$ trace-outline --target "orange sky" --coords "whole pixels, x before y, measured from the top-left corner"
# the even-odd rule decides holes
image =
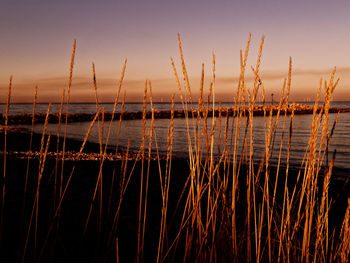
[[[228,102],[233,99],[240,70],[239,51],[245,47],[249,32],[253,33],[247,65],[247,80],[252,76],[250,66],[255,65],[261,36],[266,35],[262,59],[261,72],[267,93],[279,94],[288,70],[289,56],[293,58],[293,70],[291,99],[301,101],[314,98],[320,78],[329,79],[333,67],[337,66],[337,76],[341,79],[334,95],[334,100],[350,100],[350,35],[347,30],[350,26],[350,18],[347,11],[350,7],[350,3],[341,0],[329,1],[308,1],[240,0],[232,2],[223,0],[217,1],[182,0],[174,2],[151,0],[146,3],[138,0],[128,2],[94,1],[50,1],[44,2],[37,0],[31,2],[3,0],[0,6],[0,15],[3,21],[0,25],[0,102],[5,102],[9,75],[13,75],[13,102],[31,102],[33,95],[34,86],[39,85],[39,102],[59,101],[62,88],[67,86],[70,57],[73,39],[77,39],[77,46],[71,94],[73,102],[94,101],[91,68],[91,62],[95,63],[100,98],[104,101],[112,101],[124,59],[128,61],[123,89],[127,92],[128,101],[141,101],[145,78],[152,80],[154,99],[167,101],[177,89],[170,62],[170,56],[174,57],[177,68],[180,73],[180,62],[177,41],[177,32],[181,33],[185,59],[194,94],[199,90],[199,83],[201,64],[205,63],[206,85],[207,90],[211,71],[212,50],[216,52],[216,93],[218,98]]]
[[[38,102],[45,102],[49,101],[58,102],[62,93],[62,88],[66,88],[67,84],[67,77],[58,77],[54,78],[44,78],[33,80],[25,80],[19,81],[14,78],[12,92],[13,102],[31,102],[34,92],[34,86],[38,84]],[[320,79],[328,80],[333,69],[327,70],[320,70],[308,71],[294,70],[292,77],[291,100],[297,101],[312,100],[315,98]],[[92,102],[95,100],[92,79],[93,78],[74,76],[71,91],[71,102]],[[156,79],[151,80],[154,98],[157,101],[170,101],[171,97],[171,93],[175,93],[179,101],[176,82],[174,77],[169,74],[170,78]],[[275,98],[279,97],[283,84],[284,77],[287,77],[287,72],[277,71],[262,71],[261,77],[263,81],[268,99],[271,93],[275,93]],[[217,76],[216,79],[216,96],[218,100],[226,101],[232,101],[237,88],[238,78]],[[98,90],[99,97],[102,102],[113,102],[116,91],[117,83],[117,78],[97,78]],[[123,83],[122,90],[126,92],[128,101],[142,101],[144,84],[145,80],[131,80],[126,77]],[[350,87],[350,68],[338,68],[336,76],[342,80],[337,87],[333,99],[339,101],[349,99],[349,93],[346,87]],[[194,100],[199,95],[200,77],[194,76],[190,81]],[[253,75],[248,73],[246,77],[246,84],[248,88],[253,88]],[[209,85],[211,77],[207,75],[205,83],[205,94],[209,89]],[[7,91],[7,85],[2,85],[0,88],[4,99]]]

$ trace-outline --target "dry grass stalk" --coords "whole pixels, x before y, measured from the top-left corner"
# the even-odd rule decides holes
[[[252,70],[256,73],[255,75],[254,84],[253,97],[253,101],[255,102],[258,92],[259,87],[261,83],[259,75],[260,66],[261,62],[261,59],[263,48],[265,36],[262,36],[262,38],[260,44],[258,56],[257,62],[255,70]]]
[[[256,97],[258,93],[259,87],[261,83],[259,76],[259,72],[262,52],[264,41],[264,35],[261,40],[258,56],[257,62],[255,70],[253,69],[255,73],[255,77],[253,89],[253,93],[252,96],[248,89],[249,101],[248,115],[249,117],[250,136],[249,141],[250,141],[249,152],[249,163],[247,183],[248,187],[247,194],[248,209],[247,213],[250,214],[250,209],[251,191],[252,189],[253,207],[254,214],[255,234],[256,259],[258,263],[260,259],[260,237],[257,241],[258,235],[257,215],[256,208],[256,199],[255,195],[256,191],[255,186],[255,179],[253,155],[253,111]],[[261,229],[263,217],[263,213],[261,213],[260,228],[259,233],[259,237],[261,234]],[[247,54],[248,46],[248,42],[246,52],[243,68],[245,66],[248,53]],[[242,78],[244,79],[244,68],[241,69]],[[250,223],[248,221],[248,226]],[[244,81],[243,84],[244,87]]]
[[[121,89],[125,74],[127,59],[125,59],[124,62],[120,78],[118,83],[117,90],[114,102],[112,115],[111,118],[108,129],[105,146],[104,152],[106,152],[110,136],[112,126],[114,118],[116,112],[120,94]],[[121,123],[121,121],[119,125],[120,127]]]
[[[237,165],[237,160],[239,144],[240,133],[242,121],[243,113],[245,106],[245,93],[244,76],[246,63],[248,55],[251,36],[250,33],[247,42],[245,54],[244,59],[242,53],[242,49],[240,52],[240,59],[241,71],[240,76],[238,82],[238,86],[235,101],[235,108],[237,111],[233,119],[231,137],[232,138],[234,137],[232,158],[232,179],[231,209],[232,211],[231,222],[232,244],[233,250],[237,256],[238,252],[237,242],[236,215],[236,200],[238,181],[238,176],[240,172],[240,165]],[[247,234],[247,259],[249,262],[250,258],[251,252],[250,234]],[[247,233],[250,233],[250,212],[247,212]],[[250,207],[250,204],[247,205]],[[236,106],[240,105],[240,107]],[[234,136],[233,135],[234,130]],[[250,197],[249,200],[250,203]]]
[[[229,170],[230,160],[230,156],[228,152],[228,142],[229,130],[228,132],[229,126],[229,107],[227,107],[226,110],[225,124],[224,133],[224,144],[223,153],[225,154],[224,167],[224,178],[223,176],[224,182],[223,180],[224,186],[223,192],[224,194],[224,202],[226,199],[225,192],[226,192],[228,185],[228,179],[229,173],[228,175]]]
[[[120,78],[118,83],[117,90],[114,102],[112,114],[108,129],[107,135],[106,137],[104,151],[103,148],[103,133],[104,129],[102,124],[99,130],[100,145],[101,161],[100,169],[102,173],[102,169],[109,141],[114,118],[116,112],[119,99],[120,92],[125,74],[126,65],[127,63],[127,59],[125,59],[124,62]],[[117,138],[116,149],[116,153],[117,155],[118,144],[122,118],[125,100],[125,92],[124,95],[122,107],[119,121],[119,125]],[[101,175],[100,190],[100,218],[102,221],[102,177]],[[97,90],[94,64],[93,66],[94,84],[95,88],[96,100],[96,108],[98,105],[97,94]],[[110,207],[110,203],[112,191],[114,183],[114,173],[113,175],[113,179],[110,190],[110,196],[108,204],[108,207]],[[104,118],[104,110],[103,113],[102,117]],[[104,123],[104,120],[101,122]]]
[[[271,114],[273,110],[271,106],[270,110],[269,129],[267,133],[265,133],[266,146],[265,147],[265,163],[266,161],[265,168],[266,169],[265,176],[265,184],[264,189],[266,189],[266,194],[263,200],[264,200],[266,196],[266,203],[268,226],[268,237],[269,257],[269,261],[272,261],[271,254],[271,227],[273,216],[273,211],[275,200],[276,193],[279,174],[281,156],[283,144],[283,135],[285,128],[285,119],[284,119],[282,131],[282,136],[280,144],[280,149],[279,153],[277,169],[275,179],[275,183],[273,195],[272,199],[272,207],[270,210],[269,196],[269,192],[268,181],[270,176],[269,172],[269,168],[270,156],[272,156],[272,152],[275,139],[274,135],[275,136],[280,114],[280,112],[282,109],[285,98],[284,96],[286,84],[286,78],[284,80],[282,91],[279,104],[277,110],[277,114],[273,125],[271,128],[271,120],[272,122]],[[291,63],[290,68],[289,72],[291,72]],[[272,149],[270,154],[270,148]],[[287,177],[286,180],[287,183]],[[285,117],[286,119],[286,114]]]
[[[340,241],[333,259],[339,261],[343,263],[348,262],[350,251],[350,197],[348,200],[348,204],[344,218],[342,225],[340,236]]]
[[[187,71],[185,64],[182,47],[180,36],[180,34],[178,34],[178,43],[181,61],[182,68],[183,78],[185,89],[187,88],[190,104],[191,114],[193,123],[193,127],[195,131],[195,125],[194,114],[192,98],[191,88]],[[191,167],[194,165],[194,161],[193,150],[190,133],[188,121],[188,114],[189,113],[185,113],[185,117],[186,121],[189,145],[189,152]],[[185,103],[185,107],[184,110],[187,112],[187,100],[181,103],[184,105]],[[196,150],[196,142],[197,138],[198,137],[194,136],[195,142],[194,141],[195,152]],[[177,76],[175,67],[173,66],[175,76]],[[181,90],[181,86],[179,86],[179,90]],[[183,100],[182,96],[181,95],[181,100]],[[179,85],[179,80],[178,82],[177,80],[178,84]]]
[[[92,63],[92,68],[93,78],[94,92],[95,96],[96,112],[98,111],[99,107],[99,103],[97,91],[97,83],[96,78],[95,65],[96,64]]]
[[[81,155],[83,151],[88,138],[96,121],[96,120],[98,117],[100,113],[101,109],[99,109],[95,115],[95,116],[91,122],[87,132],[86,133],[81,147],[78,154],[80,154],[77,156],[81,157],[79,156]]]
[[[324,114],[323,124],[320,141],[319,143],[318,160],[317,175],[323,163],[326,154],[328,154],[328,145],[330,136],[328,131],[329,121],[328,112],[329,112],[331,97],[334,90],[338,82],[337,80],[335,84],[333,83],[336,70],[336,68],[335,67],[332,73],[330,81],[328,86],[325,86],[325,94],[323,110]]]
[[[240,135],[241,124],[244,110],[245,108],[245,89],[244,78],[246,63],[248,55],[250,43],[251,35],[250,33],[247,41],[246,48],[244,58],[242,50],[240,50],[240,62],[241,70],[239,78],[238,83],[237,91],[235,99],[235,107],[234,107],[237,112],[234,116],[238,116],[238,118],[233,117],[232,132],[235,128],[234,137],[233,150],[233,185],[236,185],[237,179],[236,177],[238,173],[237,166],[238,142]],[[233,199],[233,203],[235,199],[233,196],[232,201]],[[236,107],[240,105],[243,107]],[[232,195],[235,191],[234,189]],[[232,224],[233,226],[236,224]]]
[[[143,125],[142,132],[142,142],[140,152],[141,150],[141,160],[142,164],[141,168],[140,187],[139,207],[138,214],[138,234],[137,254],[136,258],[137,262],[139,262],[142,251],[142,243],[141,232],[141,228],[142,222],[141,224],[143,197],[143,193],[144,165],[145,149],[146,135],[146,116],[147,96],[147,86],[148,84],[146,79],[145,83],[143,101],[143,116],[142,121]]]
[[[209,226],[209,217],[211,214],[211,192],[213,176],[213,170],[214,162],[213,158],[214,142],[214,131],[216,123],[215,112],[215,61],[215,52],[213,52],[212,57],[213,66],[212,77],[212,106],[213,110],[212,121],[212,127],[210,135],[210,159],[209,172],[208,177],[209,175],[208,188],[208,196],[207,209],[207,213],[206,228],[210,227]]]
[[[124,91],[122,103],[121,108],[120,116],[118,126],[117,138],[116,143],[116,155],[118,152],[118,148],[120,135],[122,122],[123,118],[124,108],[125,106],[126,92]]]
[[[32,123],[30,137],[29,150],[27,151],[31,152],[32,150],[32,142],[34,130],[35,119],[35,115],[37,99],[37,92],[38,86],[35,86],[34,93],[33,105],[32,116]],[[25,204],[27,189],[28,178],[29,172],[30,162],[30,158],[28,155],[27,164],[26,175],[25,180],[24,193],[22,213],[22,218],[24,215]]]
[[[29,148],[29,152],[33,151],[32,150],[32,142],[34,130],[35,119],[35,115],[37,99],[37,94],[38,86],[35,86],[34,95],[33,103],[32,116],[32,123],[30,137]],[[25,188],[24,192],[26,193],[27,182],[29,171],[29,162],[30,158],[28,158],[27,165],[26,177]]]
[[[324,179],[320,207],[319,205],[316,224],[316,228],[317,228],[316,232],[315,249],[314,262],[317,262],[317,256],[325,263],[327,256],[327,248],[325,248],[325,242],[323,242],[324,238],[328,238],[328,227],[327,229],[328,221],[329,204],[328,201],[328,193],[329,185],[331,177],[335,159],[335,151],[333,157],[330,164],[326,175]]]
[[[246,64],[250,46],[251,34],[249,34],[244,55],[244,58],[242,55],[242,50],[240,53],[241,71],[239,79],[238,89],[237,92],[237,96],[239,96],[238,100],[243,110],[239,112],[239,117],[238,124],[236,132],[235,136],[236,137],[235,144],[236,146],[234,150],[234,156],[233,171],[234,175],[233,184],[237,183],[237,178],[240,169],[240,165],[238,166],[238,170],[236,170],[236,160],[237,156],[239,132],[237,131],[240,130],[242,118],[245,113],[246,91],[245,81],[244,80]],[[250,225],[250,206],[251,208],[250,199],[250,189],[248,185],[247,196],[247,200],[249,200],[247,205],[248,209],[247,214],[247,261],[250,261],[251,255],[251,247],[250,232],[251,234]],[[231,195],[236,195],[236,185],[235,185]],[[242,158],[245,147],[243,147],[242,152],[241,158]],[[246,137],[245,137],[243,142],[246,142]],[[233,202],[236,198],[232,198]],[[235,216],[235,212],[233,212],[233,216]],[[232,207],[235,206],[232,202]],[[247,125],[246,130],[247,132]],[[246,136],[246,132],[245,135]]]
[[[310,211],[308,220],[304,221],[306,226],[308,223],[308,228],[304,236],[303,245],[304,245],[306,261],[310,260],[308,254],[310,247],[311,231],[313,223],[314,212],[314,208],[316,204],[316,197],[318,177],[318,171],[317,167],[319,166],[320,159],[316,157],[317,145],[317,135],[321,121],[319,117],[316,124],[317,128],[310,147],[310,156],[309,154],[310,163],[308,177],[308,187],[311,192],[311,196],[308,200],[307,207]],[[335,71],[335,68],[330,79],[329,86],[325,81],[325,89],[324,114],[324,118],[322,126],[321,135],[321,141],[318,147],[322,148],[324,138],[328,136],[328,113],[331,93]]]
[[[248,40],[246,46],[244,57],[243,61],[241,58],[241,67],[240,84],[241,89],[242,87],[241,93],[242,103],[241,105],[245,106],[246,98],[245,77],[244,79],[246,65],[249,51],[251,36],[251,34],[249,34]],[[241,52],[241,56],[242,58],[242,54]]]
[[[174,132],[174,94],[172,94],[171,105],[171,117],[170,126],[168,130],[167,143],[168,147],[167,145],[166,171],[165,175],[164,182],[162,182],[162,177],[160,177],[161,181],[162,191],[162,214],[159,240],[157,256],[157,262],[163,261],[162,260],[163,248],[166,229],[168,202],[170,184],[171,172],[173,142]]]
[[[58,116],[57,135],[56,153],[57,153],[56,157],[55,172],[55,176],[54,180],[55,180],[53,206],[54,210],[56,206],[56,199],[57,183],[58,169],[59,159],[58,155],[59,151],[59,146],[60,138],[61,126],[63,109],[65,94],[65,89],[63,86],[62,90],[62,94],[61,99],[59,112]],[[63,178],[61,177],[59,193],[59,196],[61,196],[62,190],[62,182]]]
[[[102,152],[101,151],[100,170],[99,182],[98,183],[100,187],[99,188],[99,205],[98,230],[98,234],[99,236],[101,232],[102,220],[102,214],[103,194],[103,165],[105,157],[106,151]],[[105,111],[103,106],[102,109],[102,116],[101,125],[100,129],[101,129],[100,138],[100,142],[101,150],[103,147],[103,141],[104,121]]]
[[[99,103],[97,89],[97,84],[96,77],[95,66],[93,62],[92,64],[93,82],[95,98],[96,112],[98,111],[99,107]],[[100,141],[99,140],[100,146],[100,153],[102,157],[103,149],[103,141],[101,141],[101,139],[103,140],[103,131],[102,127],[100,123],[100,118],[98,118],[98,124],[99,130],[98,128],[99,133],[99,137]]]
[[[198,111],[201,112],[203,110],[204,106],[203,96],[204,82],[204,63],[202,63],[201,77],[200,88],[200,93],[198,105]]]
[[[218,128],[219,128],[218,132],[217,147],[218,151],[218,155],[220,156],[221,150],[221,131],[222,125],[221,121],[222,115],[222,109],[223,111],[221,101],[220,99],[219,104],[219,110],[218,123],[219,121]]]
[[[121,88],[125,73],[126,66],[127,60],[125,60],[124,63],[121,74],[114,103],[112,115],[107,134],[105,143],[105,147],[103,151],[103,147],[104,113],[104,109],[103,107],[102,117],[102,121],[99,134],[100,142],[100,148],[101,158],[99,174],[95,188],[92,201],[90,205],[89,213],[88,214],[84,229],[83,235],[84,237],[89,223],[93,205],[98,187],[99,187],[99,194],[100,192],[99,199],[99,225],[99,229],[98,234],[102,233],[101,232],[102,220],[102,186],[102,170],[105,159],[112,126],[114,118],[115,112],[117,108],[118,101]],[[95,75],[94,73],[94,83],[95,81]]]
[[[117,137],[116,142],[115,149],[115,155],[118,156],[118,152],[119,140],[121,128],[123,117],[125,101],[126,96],[126,92],[124,90],[124,92],[121,109],[118,125]],[[111,182],[109,198],[108,205],[108,214],[110,211],[111,203],[112,199],[112,195],[114,186],[115,176],[115,169],[113,169],[112,182]]]
[[[286,240],[287,248],[287,261],[289,262],[290,259],[289,254],[289,250],[291,246],[291,239],[290,230],[291,220],[290,216],[291,206],[293,203],[293,199],[297,185],[296,183],[293,193],[292,197],[289,199],[288,181],[290,153],[291,146],[291,142],[293,130],[293,125],[295,106],[293,103],[292,108],[292,113],[290,119],[289,131],[287,151],[286,164],[285,180],[284,189],[284,195],[282,213],[281,224],[279,244],[278,257],[278,262],[280,262],[280,256],[281,256],[283,240]],[[299,181],[300,171],[297,178],[298,183]],[[288,91],[287,94],[288,97]],[[282,145],[282,140],[281,143]]]
[[[61,183],[63,184],[64,163],[65,155],[65,149],[67,132],[68,120],[69,107],[70,99],[70,93],[72,82],[73,72],[75,55],[76,47],[76,40],[74,40],[73,45],[71,59],[70,64],[70,68],[68,82],[67,94],[66,101],[65,123],[62,151],[62,156],[61,175]],[[60,185],[60,198],[62,198],[61,194],[62,194],[61,190],[62,188]]]
[[[188,90],[190,102],[191,104],[191,110],[193,109],[192,102],[192,96],[191,89],[189,81],[189,79],[185,64],[183,54],[182,47],[181,43],[180,34],[178,34],[178,42],[180,54],[181,61],[182,65],[183,77],[184,83],[185,83]]]
[[[45,145],[44,141],[46,133],[46,131],[48,123],[48,119],[50,112],[51,106],[51,102],[50,102],[48,107],[44,125],[42,133],[41,144],[40,148],[39,161],[39,170],[37,187],[36,198],[36,210],[35,225],[34,250],[36,250],[37,232],[38,219],[39,199],[39,194],[40,184],[42,176],[42,173],[45,162],[50,136],[48,137],[46,147],[44,151],[44,145]]]
[[[11,99],[12,79],[12,74],[9,79],[8,91],[6,105],[5,121],[4,132],[4,158],[3,175],[2,182],[3,180],[2,193],[2,202],[1,211],[0,230],[0,246],[2,243],[3,227],[5,199],[6,183],[6,167],[7,147],[7,133],[8,119],[10,104]]]
[[[185,227],[187,225],[183,225],[186,217],[187,211],[190,212],[192,207],[195,202],[194,191],[195,193],[194,186],[194,178],[196,174],[196,165],[195,161],[197,155],[193,153],[192,141],[190,133],[190,129],[189,122],[187,106],[187,100],[184,99],[179,79],[174,63],[173,59],[171,57],[171,62],[176,80],[178,88],[183,109],[185,113],[185,118],[187,131],[187,135],[189,158],[191,175],[190,176],[190,188],[187,199],[185,209],[183,214],[182,221],[181,225]],[[194,117],[192,103],[192,98],[190,86],[188,76],[183,57],[182,47],[181,44],[180,37],[178,36],[179,47],[182,66],[182,70],[184,81],[187,86],[190,100],[191,104],[191,108],[193,127],[197,135],[196,127],[196,123]],[[190,245],[192,238],[188,236],[188,228],[186,231],[186,248],[184,260],[186,260],[187,254],[187,249]],[[197,136],[195,135],[195,153],[198,153],[198,149],[196,145],[197,143]],[[193,215],[192,220],[192,225],[196,220],[196,213],[190,213]]]
[[[322,80],[321,78],[320,83],[314,105],[313,112],[311,128],[311,133],[309,142],[308,147],[311,152],[311,147],[314,145],[311,142],[315,140],[314,138],[317,134],[316,130],[317,126],[317,114],[316,116],[318,105],[319,99],[321,91],[322,84]],[[306,182],[308,169],[305,169],[304,174],[301,191],[299,199],[299,206],[297,214],[297,217],[295,221],[293,230],[292,234],[292,238],[293,238],[296,231],[299,227],[300,223],[302,205],[304,200],[305,193],[307,189],[306,187],[307,185],[307,180]],[[306,162],[305,167],[308,165],[309,159],[309,157]],[[309,153],[310,152],[305,152],[305,155]],[[294,192],[293,195],[294,197]]]
[[[141,252],[141,261],[143,261],[144,241],[145,232],[146,226],[146,219],[147,211],[148,197],[149,179],[151,160],[151,155],[153,138],[154,120],[154,115],[155,109],[154,109],[152,93],[152,88],[151,81],[148,81],[149,87],[149,94],[151,109],[152,115],[151,122],[149,130],[149,135],[148,156],[148,161],[146,178],[145,193],[144,203],[143,216],[143,224],[142,222],[143,227],[142,231]]]

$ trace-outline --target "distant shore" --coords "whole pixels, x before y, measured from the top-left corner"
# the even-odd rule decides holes
[[[209,108],[200,110],[195,109],[191,109],[190,104],[187,104],[188,110],[174,110],[174,118],[185,118],[187,114],[190,117],[194,116],[195,118],[199,114],[202,116],[206,115],[210,118],[213,114],[213,110]],[[298,115],[307,114],[313,114],[313,106],[302,104],[289,104],[288,106],[284,105],[282,106],[281,113],[286,113],[290,115],[294,108],[294,114]],[[28,114],[22,113],[23,114],[12,115],[8,116],[8,125],[31,124],[33,118],[32,114]],[[278,114],[278,105],[266,105],[264,106],[258,105],[253,106],[253,116],[263,116],[264,112],[268,115],[272,109],[272,115]],[[95,114],[85,113],[68,113],[68,123],[90,121],[94,118]],[[238,112],[239,107],[223,108],[215,108],[214,112],[215,116],[232,116]],[[143,115],[143,111],[138,111],[136,112],[126,112],[122,113],[122,117],[125,120],[131,120],[142,119]],[[163,111],[154,110],[154,119],[167,119],[171,118],[171,110]],[[328,113],[339,113],[350,112],[350,108],[331,107]],[[42,113],[35,114],[34,123],[45,123],[46,114]],[[48,122],[51,123],[59,123],[59,113],[54,113],[49,115]],[[112,112],[104,112],[104,120],[107,121],[112,119]],[[0,125],[4,125],[5,121],[5,115],[0,113]],[[120,112],[116,112],[113,117],[116,120],[120,118],[121,114]],[[152,112],[148,111],[145,118],[150,119],[152,116]],[[65,120],[66,113],[62,113],[61,120]],[[243,108],[243,111],[248,112],[249,110],[249,106]],[[318,110],[319,111],[323,108],[319,105]],[[242,111],[242,106],[239,110]]]

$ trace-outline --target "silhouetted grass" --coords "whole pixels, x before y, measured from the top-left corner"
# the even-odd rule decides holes
[[[96,103],[96,110],[81,146],[72,148],[77,152],[73,160],[66,150],[72,142],[67,137],[69,100],[73,77],[73,69],[76,45],[74,40],[66,100],[66,113],[62,112],[65,95],[63,88],[56,135],[46,135],[46,128],[50,118],[50,103],[41,135],[30,133],[16,138],[29,145],[29,155],[24,159],[16,158],[13,153],[16,137],[8,139],[8,112],[10,105],[12,78],[10,80],[5,118],[3,157],[1,232],[1,252],[9,261],[98,262],[108,261],[205,262],[316,262],[347,261],[350,253],[349,201],[347,192],[337,198],[335,193],[339,186],[348,187],[334,180],[332,174],[336,153],[328,163],[326,156],[339,115],[329,130],[329,119],[331,95],[338,83],[333,69],[329,82],[321,80],[314,106],[307,110],[312,112],[309,141],[300,169],[290,168],[294,115],[302,110],[289,102],[292,79],[292,59],[283,85],[279,104],[272,106],[267,104],[264,83],[260,76],[260,68],[264,37],[261,41],[256,66],[251,68],[255,78],[250,88],[245,80],[251,36],[249,35],[246,48],[240,52],[240,73],[233,107],[224,109],[216,101],[216,59],[213,51],[212,71],[207,102],[204,97],[204,64],[202,65],[200,91],[197,110],[193,105],[192,90],[184,58],[180,36],[178,36],[182,78],[181,82],[173,57],[171,63],[183,109],[181,113],[185,119],[188,155],[185,160],[174,159],[172,154],[174,142],[174,94],[168,117],[167,150],[165,156],[159,155],[156,129],[154,125],[157,113],[153,104],[151,81],[145,80],[142,119],[142,142],[137,152],[130,153],[130,141],[124,150],[119,146],[119,134],[124,116],[125,92],[120,113],[116,111],[126,67],[125,59],[115,97],[113,111],[109,116],[99,104],[95,65],[93,64],[93,81]],[[258,111],[264,120],[264,155],[258,161],[254,154],[254,121]],[[119,122],[116,142],[112,152],[108,146],[114,118]],[[99,146],[87,142],[91,131],[97,121],[99,132]],[[95,160],[82,160],[86,144],[89,151],[93,150]],[[37,93],[35,89],[31,124],[35,123],[35,109]],[[59,139],[62,117],[65,121],[64,137]],[[103,134],[105,121],[110,121],[105,142]],[[274,151],[278,152],[277,165],[272,164],[271,157]],[[264,104],[258,107],[255,100],[260,92]],[[276,132],[282,121],[280,143]],[[324,91],[323,105],[319,106],[322,87]],[[151,113],[146,112],[147,100],[151,107]],[[107,154],[115,154],[115,159],[109,160]],[[220,134],[215,142],[214,134],[218,130]],[[51,152],[55,152],[54,158],[49,158]],[[149,117],[150,125],[146,125]]]

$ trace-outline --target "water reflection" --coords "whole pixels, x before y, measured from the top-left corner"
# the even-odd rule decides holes
[[[330,159],[334,150],[337,149],[335,167],[350,169],[350,113],[341,113],[332,139],[328,154]],[[296,115],[294,118],[293,131],[291,141],[291,146],[290,161],[291,165],[300,165],[309,142],[312,115]],[[126,147],[129,139],[132,151],[137,151],[141,145],[142,141],[142,120],[123,120],[121,128],[119,142],[120,147]],[[188,141],[186,121],[180,118],[174,120],[174,133],[173,156],[176,158],[184,158],[188,156]],[[283,142],[282,159],[285,160],[287,153],[287,148],[289,132],[290,116],[285,119],[282,115],[279,120],[277,130],[274,136],[274,148],[272,152],[272,162],[276,163],[281,142]],[[265,122],[263,117],[254,117],[253,128],[253,144],[254,160],[259,161],[262,157],[265,150]],[[154,125],[155,135],[160,154],[165,154],[167,147],[167,136],[170,123],[170,119],[156,119]],[[68,125],[68,137],[81,140],[85,135],[90,125],[89,121],[88,122],[72,123]],[[221,129],[217,118],[214,135],[214,154],[218,154],[219,146],[222,153],[225,133],[225,118],[221,118]],[[115,145],[117,141],[118,125],[118,121],[114,121],[111,131],[111,135],[109,141],[109,145]],[[246,119],[243,118],[240,130],[239,145],[239,153],[243,148]],[[205,129],[201,120],[201,124],[198,130],[200,137],[201,147],[205,149],[206,145]],[[89,137],[89,141],[99,143],[99,133],[96,123]],[[232,121],[232,116],[229,119],[229,126],[227,139],[228,143],[228,149],[232,151],[232,143],[235,139],[231,137]],[[190,120],[189,123],[192,145],[194,145],[194,132],[193,125],[197,125]],[[48,124],[48,132],[55,134],[57,129],[57,124]],[[330,131],[337,114],[329,114],[329,129]],[[109,122],[104,124],[104,143],[106,140]],[[208,118],[208,127],[207,136],[210,136],[212,119]],[[43,127],[42,123],[35,126],[35,132],[41,132]],[[248,153],[249,151],[249,139],[250,137],[248,129],[247,140]],[[147,120],[147,129],[150,125],[151,120]],[[285,121],[285,128],[284,133],[282,128]],[[221,145],[218,145],[219,136]]]

